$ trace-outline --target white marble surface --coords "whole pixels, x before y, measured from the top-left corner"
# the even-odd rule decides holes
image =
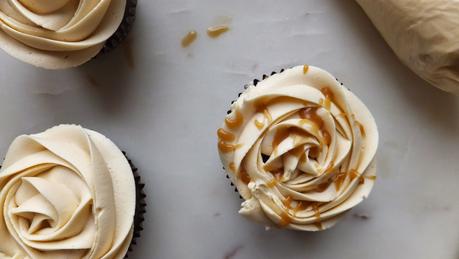
[[[0,52],[0,91],[0,149],[3,154],[14,137],[20,134],[38,132],[59,123],[77,123],[104,133],[128,151],[140,169],[147,185],[148,211],[145,231],[131,258],[241,258],[340,258],[344,259],[379,258],[455,259],[459,257],[459,107],[457,98],[430,87],[402,66],[356,4],[349,0],[251,0],[140,0],[136,25],[129,43],[107,56],[77,69],[59,72],[43,71],[21,63]],[[377,119],[381,137],[379,153],[379,178],[370,198],[349,213],[339,225],[324,233],[302,233],[278,230],[266,231],[260,226],[247,221],[236,213],[241,202],[223,175],[217,153],[215,132],[222,121],[230,102],[248,81],[265,73],[302,63],[312,64],[328,69],[365,101]],[[232,16],[231,31],[216,40],[209,39],[204,31],[222,16]],[[200,32],[199,40],[188,49],[179,47],[180,38],[191,28]],[[369,216],[364,220],[355,215]]]

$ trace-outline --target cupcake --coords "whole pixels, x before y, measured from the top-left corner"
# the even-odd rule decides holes
[[[116,145],[106,137],[97,132],[73,125],[60,125],[39,134],[20,136],[11,144],[0,172],[0,241],[0,258],[95,258],[124,258],[135,237],[139,236],[140,226],[145,208],[143,185],[128,160]]]
[[[304,231],[317,231],[327,229],[335,225],[344,214],[368,196],[374,184],[376,176],[374,159],[378,143],[378,133],[375,121],[368,109],[355,95],[343,86],[330,73],[318,68],[305,65],[285,70],[278,74],[274,73],[269,77],[265,75],[262,81],[254,80],[232,105],[224,122],[222,128],[218,129],[218,148],[221,160],[227,173],[243,200],[239,214],[264,225]]]
[[[79,0],[48,0],[44,1],[32,0],[0,0],[0,48],[21,61],[40,67],[48,69],[63,69],[78,66],[90,60],[99,53],[105,53],[118,45],[127,35],[135,18],[135,12],[137,0],[97,0],[91,1]]]

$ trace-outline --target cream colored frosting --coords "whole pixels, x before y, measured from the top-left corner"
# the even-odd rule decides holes
[[[345,212],[358,204],[369,195],[376,179],[374,159],[378,143],[378,134],[375,122],[367,107],[353,94],[339,83],[327,71],[311,66],[298,66],[267,78],[256,85],[250,85],[232,106],[223,126],[218,132],[219,138],[219,151],[222,162],[244,200],[240,214],[269,226],[274,225],[296,230],[313,231],[326,229],[334,225]]]
[[[133,221],[135,210],[135,183],[131,169],[125,157],[115,144],[99,133],[73,125],[62,125],[50,129],[40,134],[19,136],[11,145],[0,172],[0,211],[2,216],[0,220],[0,258],[76,258],[123,258],[130,244],[133,233]]]
[[[25,62],[41,67],[52,69],[61,69],[79,65],[89,60],[99,52],[108,38],[116,31],[122,20],[127,0],[0,0],[0,47],[13,56]]]

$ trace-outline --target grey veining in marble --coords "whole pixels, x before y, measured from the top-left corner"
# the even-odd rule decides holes
[[[331,0],[220,0],[140,0],[136,25],[128,43],[108,55],[77,69],[57,72],[40,70],[19,62],[0,51],[0,152],[5,152],[10,142],[19,134],[38,132],[60,123],[77,123],[105,133],[127,151],[141,170],[147,189],[149,207],[143,236],[131,257],[164,259],[193,258],[287,258],[342,259],[375,258],[457,259],[459,255],[459,106],[457,98],[437,90],[419,79],[399,62],[360,9],[353,1]],[[216,130],[222,121],[230,102],[248,81],[265,73],[302,63],[319,66],[329,70],[365,101],[377,120],[380,132],[379,177],[370,198],[346,215],[343,221],[334,228],[322,233],[304,233],[276,230],[266,232],[263,227],[249,222],[237,214],[240,202],[223,173],[216,150]],[[231,30],[217,39],[209,39],[204,31],[222,16],[232,17]],[[180,48],[180,39],[192,28],[200,33],[197,41],[187,49]]]

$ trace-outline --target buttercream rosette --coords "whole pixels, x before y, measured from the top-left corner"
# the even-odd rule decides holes
[[[126,0],[0,0],[0,47],[14,57],[33,65],[50,69],[62,69],[80,65],[88,61],[101,51],[106,41],[116,32],[124,17],[126,5]]]
[[[72,125],[61,125],[36,135],[24,135],[16,138],[10,147],[0,172],[0,211],[2,216],[0,220],[0,258],[110,258],[123,258],[126,254],[134,234],[134,218],[136,207],[136,186],[133,173],[127,160],[114,143],[99,133]]]
[[[232,105],[223,125],[218,131],[218,148],[223,165],[244,201],[239,213],[253,220],[269,226],[276,226],[305,231],[317,231],[332,227],[344,214],[368,196],[373,187],[376,176],[374,159],[378,144],[378,133],[375,121],[368,109],[355,95],[341,84],[330,74],[319,68],[305,65],[295,67],[270,76],[265,76],[262,81],[255,80]]]

